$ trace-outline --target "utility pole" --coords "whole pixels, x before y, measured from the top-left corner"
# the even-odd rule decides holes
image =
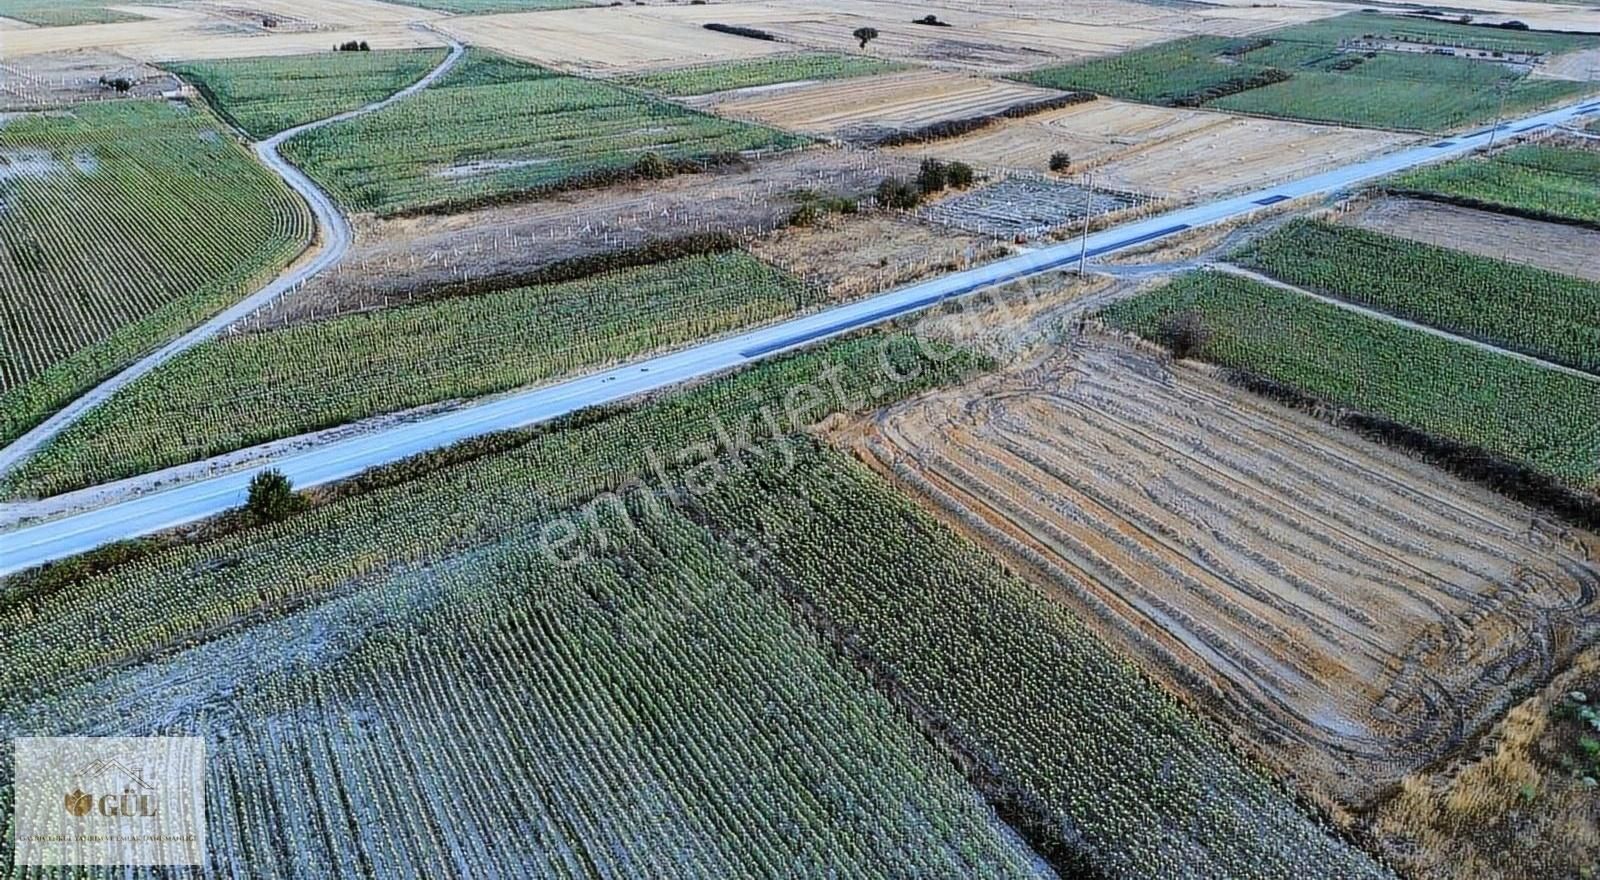
[[[1087,175],[1087,184],[1080,251],[1080,257],[1078,267],[1078,276],[1082,276],[1085,270],[1087,241],[1089,226],[1089,220],[1092,209],[1092,199],[1094,191],[1094,174],[1092,170]]]
[[[1504,107],[1508,84],[1503,80],[1498,80],[1494,86],[1499,95],[1498,108],[1494,126],[1491,128],[1489,141],[1486,150],[1492,150],[1496,136],[1501,125],[1504,113]]]

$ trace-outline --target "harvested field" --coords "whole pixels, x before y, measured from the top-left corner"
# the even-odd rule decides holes
[[[1220,381],[1216,371],[1094,335],[1023,367],[890,408],[860,427],[857,454],[902,480],[1032,575],[1158,676],[1199,703],[1211,706],[1269,762],[1344,806],[1368,805],[1385,785],[1467,743],[1600,633],[1600,537],[1563,527],[1499,496]]]
[[[1059,181],[1039,176],[1026,175],[1013,177],[942,200],[924,209],[921,213],[927,220],[966,231],[999,238],[1037,238],[1070,224],[1076,224],[1085,217],[1097,218],[1133,207],[1139,203],[1139,199],[1126,194]]]
[[[132,97],[155,97],[183,85],[172,74],[117,54],[94,49],[0,59],[0,112],[46,108],[97,100]],[[127,93],[118,93],[100,82],[101,76],[109,79],[126,78],[132,85]]]
[[[139,6],[140,21],[5,30],[5,53],[8,60],[32,54],[91,49],[114,51],[142,61],[171,61],[187,59],[243,57],[324,52],[333,44],[348,40],[367,40],[374,49],[437,47],[445,44],[438,36],[411,26],[408,22],[436,18],[438,13],[368,0],[257,0],[250,2],[201,2],[181,6]],[[265,17],[277,18],[286,25],[269,29],[261,24]]]
[[[916,167],[907,160],[870,153],[812,150],[712,172],[555,195],[545,199],[449,215],[384,220],[369,216],[356,218],[357,242],[342,264],[281,298],[249,323],[252,328],[273,328],[307,319],[398,304],[441,285],[530,271],[552,263],[640,245],[650,241],[720,230],[754,237],[780,226],[794,209],[793,192],[807,190],[842,195],[868,194],[886,174],[913,175]]]
[[[785,129],[869,142],[893,132],[915,129],[936,122],[998,113],[1013,106],[1056,96],[1061,93],[1021,84],[940,71],[914,71],[819,83],[775,93],[734,95],[706,106],[724,117],[754,121]]]
[[[1093,169],[1105,186],[1166,197],[1190,198],[1258,187],[1413,143],[1417,139],[1398,134],[1229,115],[1201,110],[1166,108],[1102,99],[1020,119],[1006,121],[967,136],[927,144],[895,148],[895,152],[919,158],[926,156],[966,161],[986,168],[1046,172],[1051,154],[1064,150],[1072,159],[1074,173]]]
[[[827,224],[809,228],[793,227],[777,230],[754,241],[749,248],[758,257],[818,285],[835,299],[845,299],[905,284],[1004,255],[1009,249],[992,239],[952,232],[890,215],[874,214],[828,220]]]
[[[1395,197],[1379,197],[1339,216],[1338,221],[1396,237],[1527,265],[1600,282],[1600,231],[1566,224],[1550,223],[1430,201]]]
[[[696,24],[648,16],[645,8],[616,7],[601,9],[580,9],[465,17],[446,21],[440,27],[463,41],[566,71],[592,74],[631,72],[657,67],[757,57],[793,50],[792,46],[708,31]]]

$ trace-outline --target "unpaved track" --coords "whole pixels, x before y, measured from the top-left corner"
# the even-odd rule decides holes
[[[307,176],[277,152],[282,143],[299,134],[374,112],[423,90],[454,67],[465,51],[464,45],[449,37],[450,53],[437,67],[413,84],[383,100],[346,112],[286,130],[254,145],[258,159],[307,201],[315,218],[320,247],[314,258],[292,265],[264,287],[93,388],[0,451],[0,476],[7,472],[40,447],[125,386],[191,348],[216,336],[223,330],[307,280],[338,263],[350,248],[352,237],[350,225],[330,197]]]

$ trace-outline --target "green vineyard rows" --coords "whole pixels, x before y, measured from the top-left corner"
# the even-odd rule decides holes
[[[474,205],[627,172],[648,152],[673,161],[705,160],[745,151],[797,147],[806,140],[763,127],[722,119],[599,82],[560,74],[471,49],[461,63],[429,89],[378,112],[301,134],[284,143],[283,154],[313,177],[349,209],[383,214]]]
[[[1593,415],[1600,410],[1600,384],[1312,300],[1299,294],[1231,275],[1203,271],[1107,309],[1104,314],[1113,323],[1153,339],[1163,338],[1172,319],[1194,314],[1204,329],[1198,355],[1223,365],[1265,377],[1321,399],[1381,417],[1433,435],[1487,450],[1577,488],[1600,488],[1600,435]]]
[[[1503,51],[1568,52],[1600,45],[1600,37],[1533,31],[1514,31],[1378,14],[1353,13],[1243,38],[1193,36],[1094,60],[1030,72],[1022,78],[1037,84],[1066,89],[1085,89],[1121,98],[1152,103],[1211,106],[1220,109],[1311,121],[1408,130],[1445,130],[1492,119],[1502,108],[1496,84],[1506,87],[1504,110],[1508,112],[1546,105],[1581,94],[1590,88],[1582,83],[1551,79],[1533,79],[1509,66],[1426,53],[1376,52],[1371,55],[1340,50],[1340,41],[1370,36]],[[1263,71],[1282,71],[1274,77],[1259,78]]]
[[[718,91],[800,81],[827,80],[858,77],[906,69],[907,65],[865,56],[813,52],[709,64],[630,76],[619,80],[619,84],[676,97],[699,95]]]
[[[1489,157],[1474,157],[1411,171],[1389,180],[1386,185],[1397,191],[1414,193],[1558,221],[1576,222],[1600,226],[1600,152],[1543,145],[1528,145],[1512,148]]]
[[[1600,284],[1531,267],[1397,238],[1349,226],[1301,220],[1247,246],[1229,260],[1266,273],[1288,283],[1561,364],[1600,374]]]
[[[312,223],[306,207],[282,182],[258,166],[207,111],[162,101],[137,100],[86,104],[64,113],[18,115],[0,128],[0,154],[8,162],[0,182],[0,262],[0,326],[0,442],[14,438],[99,381],[146,352],[241,297],[300,252],[310,239]]]
[[[195,85],[219,114],[253,138],[260,140],[292,127],[336,115],[388,97],[414,83],[443,60],[445,50],[423,49],[369,52],[331,52],[305,56],[242,58],[169,63],[164,67]]]
[[[566,282],[392,308],[205,343],[140,378],[62,434],[11,475],[10,487],[24,495],[49,495],[386,413],[447,400],[479,397],[775,319],[811,304],[816,297],[801,281],[738,251],[693,257]]]

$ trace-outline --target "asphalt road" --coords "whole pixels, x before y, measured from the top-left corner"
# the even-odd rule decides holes
[[[538,423],[585,407],[609,403],[758,361],[764,358],[928,308],[943,301],[1012,280],[1075,265],[1081,243],[1073,241],[1019,255],[778,324],[553,385],[541,387],[286,455],[271,462],[298,486],[307,487],[346,478],[367,469],[479,435]],[[252,471],[220,475],[0,534],[0,575],[83,552],[118,539],[127,539],[206,518],[242,504]],[[1205,203],[1089,235],[1086,241],[1089,258],[1119,251],[1197,227],[1227,221],[1286,200],[1336,192],[1394,172],[1462,154],[1487,144],[1491,130],[1487,128],[1231,198]],[[1592,100],[1501,124],[1498,138],[1600,114],[1600,101]]]
[[[373,112],[426,88],[456,65],[464,51],[464,45],[446,36],[451,48],[448,57],[422,79],[381,101],[280,132],[254,146],[259,160],[306,200],[312,210],[321,243],[317,254],[310,260],[291,267],[262,288],[96,386],[4,448],[0,450],[0,475],[10,470],[59,433],[126,386],[172,358],[209,339],[300,284],[338,263],[346,254],[352,242],[351,227],[329,196],[300,170],[281,157],[277,150],[283,142],[302,133]]]

